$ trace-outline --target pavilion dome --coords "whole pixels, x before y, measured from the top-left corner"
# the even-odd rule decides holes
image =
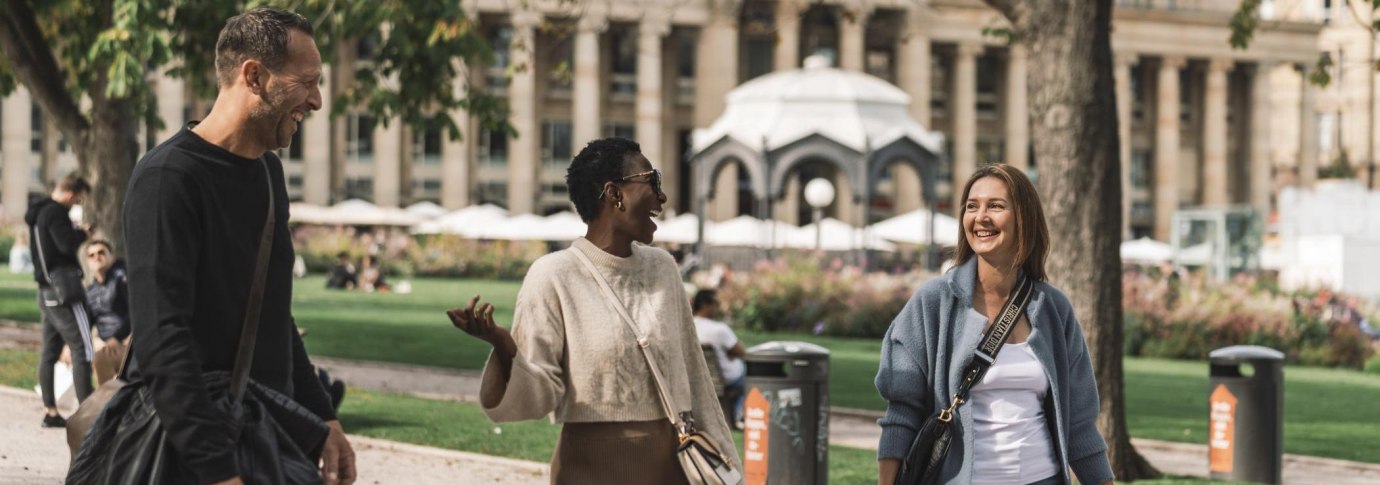
[[[812,56],[805,60],[803,68],[766,74],[743,84],[729,93],[724,113],[708,128],[695,130],[691,150],[698,153],[727,136],[759,152],[767,152],[816,134],[862,153],[885,146],[903,138],[909,138],[932,153],[942,153],[943,135],[926,130],[909,112],[910,96],[892,84],[871,75],[831,67],[828,57]]]

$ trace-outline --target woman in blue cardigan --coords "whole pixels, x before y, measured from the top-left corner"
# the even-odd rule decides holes
[[[1059,484],[1072,482],[1068,470],[1083,484],[1110,484],[1113,478],[1103,439],[1096,426],[1100,400],[1083,335],[1068,298],[1046,282],[1044,263],[1049,247],[1049,235],[1038,193],[1025,175],[1016,168],[999,164],[982,167],[968,180],[963,190],[962,222],[954,269],[922,286],[893,321],[883,342],[876,386],[888,403],[879,444],[879,484],[892,485],[922,422],[938,408],[948,406],[983,334],[1024,273],[1036,282],[1025,313],[1016,322],[994,364],[955,413],[960,424],[940,472],[940,483],[969,484]]]

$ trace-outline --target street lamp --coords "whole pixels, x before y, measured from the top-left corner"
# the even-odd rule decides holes
[[[816,178],[809,181],[804,188],[804,196],[807,202],[813,209],[814,224],[816,225],[816,251],[822,249],[822,224],[823,208],[828,206],[834,201],[835,195],[835,189],[832,183],[824,178]]]

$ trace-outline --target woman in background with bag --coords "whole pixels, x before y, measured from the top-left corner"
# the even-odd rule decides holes
[[[740,482],[740,463],[712,385],[692,321],[692,316],[675,262],[667,252],[650,246],[664,199],[658,173],[633,141],[612,138],[590,142],[572,161],[567,176],[570,198],[589,227],[585,237],[574,241],[570,248],[542,257],[531,265],[518,296],[511,333],[493,322],[493,306],[474,297],[466,307],[447,311],[453,325],[494,346],[482,376],[481,401],[486,414],[495,422],[539,419],[554,412],[554,421],[564,423],[553,457],[551,471],[553,484],[735,484]]]
[[[876,387],[888,402],[879,445],[879,484],[955,483],[960,484],[1070,484],[1069,470],[1083,484],[1107,484],[1113,479],[1103,439],[1096,427],[1100,401],[1081,328],[1066,295],[1045,282],[1044,262],[1049,248],[1049,237],[1039,196],[1024,172],[1000,163],[980,168],[964,186],[961,231],[953,270],[922,285],[891,325],[884,339]]]

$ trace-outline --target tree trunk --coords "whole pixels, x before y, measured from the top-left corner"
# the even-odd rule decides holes
[[[105,66],[91,66],[92,71],[98,73],[88,91],[91,98],[92,114],[90,119],[81,113],[76,100],[66,87],[66,79],[59,67],[52,49],[42,35],[34,12],[25,1],[5,2],[0,11],[0,48],[7,59],[14,75],[30,92],[34,99],[69,141],[78,158],[79,170],[92,185],[92,191],[83,203],[84,220],[115,244],[117,251],[123,251],[121,209],[127,181],[136,160],[137,148],[131,102],[126,99],[112,99],[105,96]],[[111,24],[111,2],[97,4],[96,12],[107,25]]]
[[[115,243],[116,250],[124,255],[122,224],[122,207],[127,184],[138,157],[138,145],[128,100],[107,100],[98,104],[93,103],[92,122],[87,134],[87,145],[77,153],[82,170],[92,187],[91,192],[83,203],[83,219],[91,224],[92,231]]]
[[[1132,446],[1126,424],[1123,385],[1123,309],[1119,250],[1122,211],[1118,134],[1110,39],[1112,0],[1085,0],[1062,2],[1024,2],[1009,0],[986,0],[1012,21],[1014,40],[1029,47],[1028,86],[1035,158],[1038,164],[1039,187],[1045,206],[1053,246],[1046,264],[1053,284],[1067,293],[1082,324],[1098,384],[1101,403],[1099,427],[1107,441],[1112,468],[1119,480],[1135,480],[1159,474]]]

